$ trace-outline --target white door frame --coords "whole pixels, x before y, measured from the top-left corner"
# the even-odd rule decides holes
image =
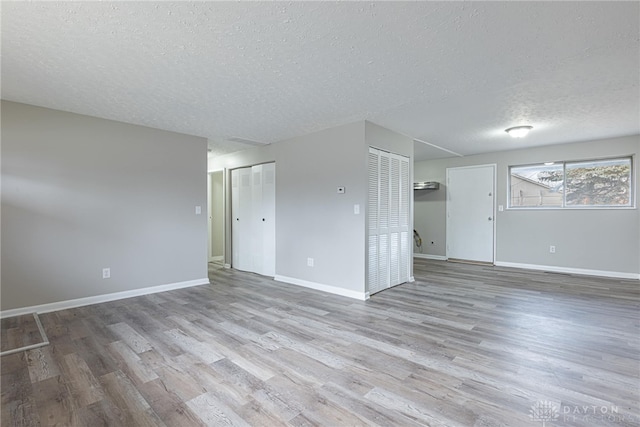
[[[450,170],[463,169],[486,168],[492,168],[492,222],[492,259],[491,263],[495,265],[497,251],[496,238],[496,198],[497,176],[497,164],[493,163],[494,164],[486,164],[465,166],[446,168],[446,182],[448,188],[449,182],[449,176]],[[449,200],[447,196],[446,201],[446,212],[445,216],[446,224],[446,242],[445,247],[446,259],[450,258],[449,247],[450,240],[449,226],[450,228],[449,217]]]

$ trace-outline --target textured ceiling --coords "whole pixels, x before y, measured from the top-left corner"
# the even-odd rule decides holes
[[[2,2],[1,98],[15,101],[207,137],[215,154],[251,147],[237,139],[270,143],[364,118],[432,145],[416,143],[416,157],[448,157],[455,153],[463,155],[640,133],[640,2],[274,2]],[[526,139],[512,140],[503,129],[519,124],[531,124],[535,129]]]

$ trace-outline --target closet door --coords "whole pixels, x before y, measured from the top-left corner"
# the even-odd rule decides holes
[[[275,163],[270,163],[246,168],[237,169],[232,171],[232,215],[233,219],[232,232],[232,239],[233,267],[240,270],[249,271],[268,276],[275,276]]]
[[[239,196],[240,180],[239,176],[240,170],[238,169],[231,170],[231,216],[232,214],[231,229],[232,255],[232,266],[235,268],[238,262],[239,255],[240,241],[239,204]]]
[[[275,241],[275,163],[270,163],[262,165],[262,204],[259,224],[261,225],[262,245],[262,272],[257,273],[272,277],[275,276],[275,252],[276,248]]]
[[[251,194],[252,198],[251,215],[251,251],[250,255],[252,259],[252,271],[263,275],[264,265],[263,254],[264,248],[263,229],[262,220],[265,218],[262,216],[263,198],[262,192],[263,170],[262,165],[258,165],[251,168],[252,181]]]
[[[381,209],[380,181],[381,177],[384,173],[380,170],[381,151],[370,148],[369,152],[368,171],[368,207],[367,211],[368,229],[368,248],[367,271],[368,275],[367,280],[369,293],[372,294],[385,289],[388,285],[387,275],[381,266],[380,260],[384,261],[388,256],[384,247],[383,254],[380,253],[381,239],[381,224],[387,220],[381,217],[380,213]]]
[[[269,276],[275,276],[275,163],[269,163],[251,167],[252,175],[252,247],[253,271],[259,274]]]
[[[370,294],[383,290],[395,285],[406,282],[409,278],[411,255],[410,249],[409,216],[409,200],[410,194],[409,159],[405,157],[370,148],[369,155],[369,201],[367,214],[368,224],[368,289]]]
[[[412,227],[410,227],[410,198],[412,195],[412,182],[410,174],[410,159],[399,155],[400,161],[400,179],[399,183],[400,187],[399,214],[399,233],[400,237],[399,254],[399,261],[400,267],[398,284],[407,282],[410,278],[410,274],[412,258]]]
[[[232,213],[233,217],[232,236],[233,267],[240,270],[253,271],[253,259],[251,250],[252,242],[252,201],[251,168],[240,168],[232,171]]]

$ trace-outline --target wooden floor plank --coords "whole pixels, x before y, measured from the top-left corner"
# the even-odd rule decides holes
[[[104,395],[101,385],[93,375],[90,369],[83,358],[74,353],[64,356],[64,365],[63,369],[65,377],[68,381],[67,383],[72,395],[79,407],[85,407],[103,399]]]
[[[67,380],[61,374],[38,382],[34,388],[34,395],[41,423],[46,426],[60,426],[64,425],[68,426],[79,425],[79,405],[74,402],[73,398],[66,384]],[[10,425],[18,424],[15,419]]]
[[[250,426],[243,419],[225,404],[218,399],[214,394],[209,392],[198,396],[186,402],[186,405],[208,426]]]
[[[166,425],[160,419],[140,393],[126,376],[120,371],[116,371],[102,376],[100,380],[108,397],[118,408],[121,414],[123,425],[132,426],[145,426],[152,427]]]
[[[0,425],[5,426],[13,425],[26,426],[35,426],[40,425],[40,416],[31,382],[25,352],[3,356],[0,362],[2,370],[0,385],[1,395],[1,408]]]
[[[33,383],[59,375],[61,373],[59,368],[51,353],[51,346],[47,346],[27,351],[26,355],[30,378],[32,383]]]
[[[152,347],[148,340],[142,336],[137,332],[129,325],[123,322],[115,324],[109,325],[109,328],[133,349],[136,353],[140,353],[145,352],[152,349]]]

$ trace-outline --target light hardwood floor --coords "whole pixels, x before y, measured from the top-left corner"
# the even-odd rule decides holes
[[[305,426],[533,426],[627,426],[639,426],[640,284],[637,280],[614,280],[424,260],[415,261],[416,282],[395,287],[362,302],[276,282],[252,274],[216,268],[209,269],[213,284],[40,315],[51,345],[1,358],[2,426],[49,425],[98,426],[198,426],[202,425]],[[16,322],[6,321],[2,328],[15,329]],[[18,332],[6,330],[1,337],[16,336]]]

